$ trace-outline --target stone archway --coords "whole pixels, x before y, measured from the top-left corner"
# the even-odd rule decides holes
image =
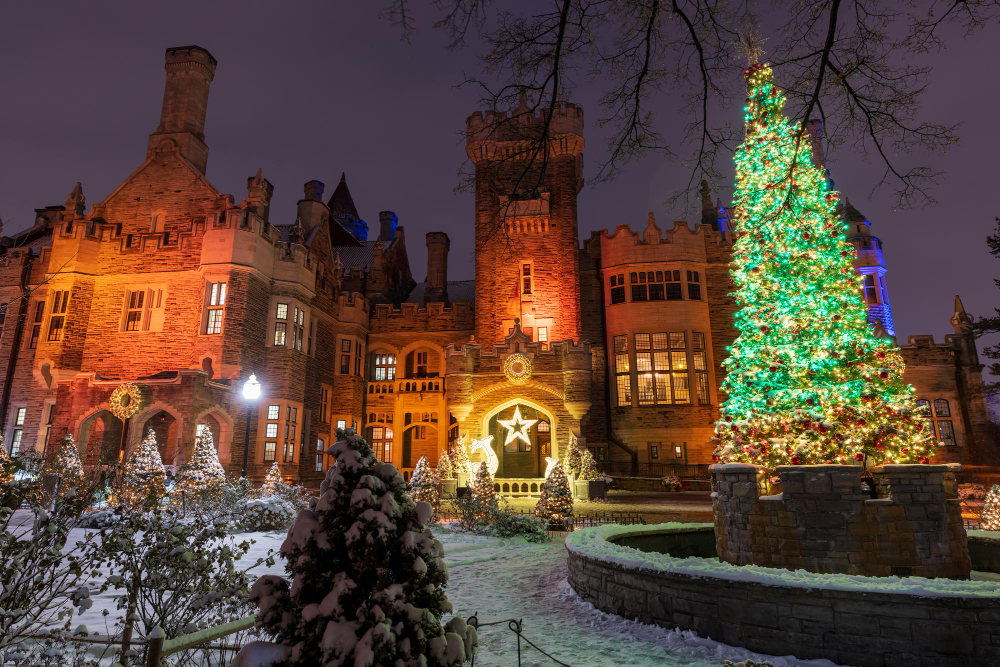
[[[100,409],[81,421],[77,442],[84,465],[90,466],[114,464],[118,462],[124,424],[107,409]]]
[[[173,465],[178,452],[178,437],[180,426],[178,419],[169,410],[159,409],[145,414],[137,421],[137,434],[139,441],[146,436],[147,431],[152,429],[155,435],[159,452],[164,465]]]
[[[533,478],[544,476],[546,465],[545,457],[558,457],[559,453],[555,438],[559,420],[552,410],[534,401],[522,397],[508,400],[488,411],[483,417],[481,434],[494,436],[491,445],[499,460],[500,464],[496,477]],[[524,431],[529,434],[530,443],[525,443],[520,438],[505,444],[507,431],[506,427],[501,427],[498,420],[512,418],[516,408],[522,420],[529,420],[534,422]]]
[[[225,410],[218,406],[213,406],[199,415],[193,422],[194,426],[192,436],[196,436],[199,423],[207,425],[212,435],[217,452],[219,460],[224,466],[232,461],[232,442],[234,427],[233,421]]]

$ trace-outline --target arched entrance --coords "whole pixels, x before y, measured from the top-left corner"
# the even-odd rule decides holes
[[[496,478],[537,478],[543,476],[546,468],[546,458],[553,456],[556,424],[551,412],[530,401],[518,399],[503,404],[487,415],[484,419],[483,434],[493,436],[491,445],[499,460]]]
[[[404,423],[402,432],[401,453],[401,468],[413,468],[421,456],[426,456],[432,464],[436,463],[438,454],[438,442],[439,414],[435,411],[427,411],[425,412],[411,412],[404,413]]]
[[[197,437],[199,428],[207,427],[211,433],[220,463],[224,465],[230,463],[232,455],[233,421],[221,407],[215,406],[201,414],[195,421],[195,431],[193,435]],[[242,456],[242,442],[239,451],[239,456]],[[190,455],[189,451],[185,457]],[[193,440],[191,446],[193,449]]]
[[[122,442],[122,435],[123,423],[108,410],[100,410],[84,420],[81,425],[77,444],[82,451],[83,463],[88,466],[104,465],[117,463]]]
[[[160,456],[165,465],[172,465],[177,455],[178,423],[176,418],[170,413],[165,410],[159,410],[149,415],[140,425],[139,432],[139,438],[145,438],[148,430],[152,429],[155,435]]]

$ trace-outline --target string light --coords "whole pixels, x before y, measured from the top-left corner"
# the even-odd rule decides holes
[[[748,92],[745,110],[746,138],[735,154],[737,180],[732,217],[734,234],[732,275],[735,285],[737,339],[730,348],[722,390],[728,394],[715,430],[716,461],[757,463],[768,468],[784,464],[929,462],[929,450],[937,444],[911,389],[902,379],[904,363],[892,340],[874,336],[863,300],[861,278],[853,268],[854,249],[845,236],[847,225],[837,216],[837,193],[829,191],[824,169],[812,166],[810,141],[783,115],[784,95],[773,84],[771,66],[757,63],[745,70]]]

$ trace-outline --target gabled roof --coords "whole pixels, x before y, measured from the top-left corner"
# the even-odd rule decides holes
[[[475,280],[465,280],[463,281],[449,281],[447,284],[447,294],[449,302],[468,302],[474,305],[475,295]],[[405,300],[408,303],[417,303],[421,306],[426,306],[425,295],[427,287],[427,282],[422,282],[417,284]]]

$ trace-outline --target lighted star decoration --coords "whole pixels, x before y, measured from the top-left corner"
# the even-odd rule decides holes
[[[746,31],[737,36],[736,45],[737,50],[742,56],[746,58],[748,66],[759,63],[761,56],[766,53],[763,48],[763,44],[768,38],[763,37],[759,30],[759,25],[755,22],[751,22],[748,26]]]
[[[526,419],[522,417],[519,411],[519,406],[516,406],[513,417],[507,420],[498,419],[498,423],[508,429],[508,433],[505,442],[505,446],[518,439],[523,440],[526,444],[530,445],[531,441],[527,431],[539,420],[535,419]]]

